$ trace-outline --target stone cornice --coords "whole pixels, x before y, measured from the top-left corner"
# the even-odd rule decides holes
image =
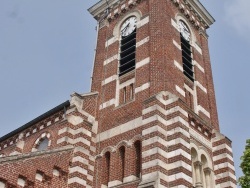
[[[197,28],[201,27],[203,31],[205,29],[201,26],[203,25],[206,29],[207,28],[215,22],[215,20],[200,2],[199,0],[171,0],[175,5],[179,7],[179,8],[190,20]],[[141,0],[130,0],[126,3],[126,0],[101,0],[90,8],[88,10],[95,19],[99,21],[103,19],[108,18],[110,21],[113,17],[117,17],[118,14],[119,16],[120,11],[125,12],[127,8],[126,5],[129,6],[129,7],[141,2]],[[121,5],[120,10],[118,10],[119,5]]]
[[[193,11],[196,16],[200,17],[200,19],[202,19],[206,24],[208,26],[212,25],[215,21],[215,20],[202,4],[201,4],[199,0],[184,0],[185,4],[187,4],[191,10],[192,11]]]
[[[90,8],[88,10],[97,21],[101,23],[102,21],[107,19],[110,22],[115,19],[116,19],[122,14],[123,14],[135,6],[143,1],[143,0],[103,0],[101,1],[100,1],[96,4]]]
[[[179,8],[182,13],[187,17],[194,26],[198,29],[204,30],[210,27],[215,21],[213,17],[210,14],[204,7],[200,2],[199,0],[171,0],[175,6]]]
[[[8,162],[8,163],[12,161],[22,160],[32,158],[39,156],[45,155],[49,155],[60,152],[65,152],[73,150],[75,148],[71,145],[66,145],[68,146],[62,146],[64,147],[57,148],[50,150],[45,150],[41,151],[33,152],[22,154],[15,155],[11,156],[6,156],[6,157],[4,156],[0,158],[0,164]]]
[[[109,8],[111,8],[118,4],[122,2],[124,2],[124,0],[100,0],[100,1],[88,9],[88,10],[93,17],[97,20],[98,20],[102,17],[101,15],[105,14],[105,11]]]

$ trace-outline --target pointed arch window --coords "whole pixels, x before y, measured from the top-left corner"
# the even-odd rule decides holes
[[[140,178],[141,172],[141,143],[140,141],[136,141],[134,144],[135,150],[135,173],[136,177]]]
[[[181,45],[182,53],[183,71],[184,75],[188,78],[193,82],[194,80],[194,75],[192,59],[192,51],[190,42],[191,36],[191,35],[190,31],[188,27],[184,21],[180,20],[179,22],[180,34]]]
[[[120,166],[120,174],[121,180],[122,182],[125,174],[125,148],[123,145],[122,148],[121,146],[119,150],[120,158],[120,162],[119,160]]]
[[[125,20],[121,27],[120,33],[121,37],[120,46],[120,59],[119,72],[119,76],[121,76],[135,69],[135,65],[136,59],[135,61],[136,53],[136,28],[137,18],[134,16],[132,16]]]
[[[107,186],[109,181],[110,173],[110,152],[107,152],[105,155],[105,164],[104,168],[105,168],[103,176],[104,176],[104,185],[106,185]]]

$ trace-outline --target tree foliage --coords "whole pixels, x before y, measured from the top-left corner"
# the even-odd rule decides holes
[[[241,158],[241,163],[240,168],[241,166],[244,175],[239,178],[239,184],[240,184],[242,188],[250,188],[250,140],[249,138],[246,142],[246,145],[245,150],[242,157]]]

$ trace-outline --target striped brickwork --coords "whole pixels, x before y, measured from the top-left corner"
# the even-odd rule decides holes
[[[92,97],[92,95],[85,96],[81,96],[74,93],[71,100],[71,105],[69,109],[65,114],[65,126],[61,129],[60,129],[58,133],[59,137],[56,143],[62,146],[67,145],[74,145],[74,150],[71,163],[69,167],[69,171],[68,186],[71,187],[85,187],[89,188],[93,186],[94,166],[95,160],[94,158],[96,150],[95,147],[95,140],[96,134],[95,130],[97,125],[97,123],[92,115],[88,113],[89,107],[86,103],[89,97]],[[94,105],[97,103],[93,99],[92,104]]]
[[[143,139],[142,144],[142,183],[141,187],[148,185],[148,182],[155,182],[158,187],[176,187],[180,186],[189,187],[192,183],[192,170],[191,166],[190,143],[189,145],[190,135],[188,129],[188,124],[187,120],[188,114],[185,110],[178,105],[178,98],[167,92],[162,92],[156,96],[149,99],[146,103],[143,112],[143,123],[145,128],[142,132]]]
[[[233,160],[233,156],[231,142],[228,138],[218,132],[214,132],[213,139],[213,153],[214,171],[216,179],[216,186],[220,187],[221,188],[235,188],[236,186],[236,182],[235,169]]]

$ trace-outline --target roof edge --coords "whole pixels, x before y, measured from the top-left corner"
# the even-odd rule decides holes
[[[191,9],[192,10],[204,21],[207,26],[208,27],[212,25],[215,21],[215,20],[212,16],[202,4],[199,0],[184,0],[185,4],[189,5]],[[99,20],[99,19],[105,10],[106,10],[110,7],[114,7],[113,6],[123,0],[112,0],[104,1],[106,0],[101,0],[88,9],[89,13],[97,20]]]
[[[70,103],[68,99],[67,101],[66,101],[52,109],[48,111],[34,119],[20,127],[9,133],[0,138],[0,142],[1,142],[8,139],[9,138],[19,133],[35,124],[44,119],[48,117],[65,108],[65,107],[69,107],[70,105]]]
[[[122,0],[112,0],[104,1],[106,0],[101,0],[88,9],[89,13],[97,20],[98,20],[99,16],[102,12]]]
[[[186,2],[189,2],[187,3],[191,5],[195,12],[197,12],[204,20],[208,26],[211,26],[215,21],[215,20],[212,16],[199,0],[190,0]]]

